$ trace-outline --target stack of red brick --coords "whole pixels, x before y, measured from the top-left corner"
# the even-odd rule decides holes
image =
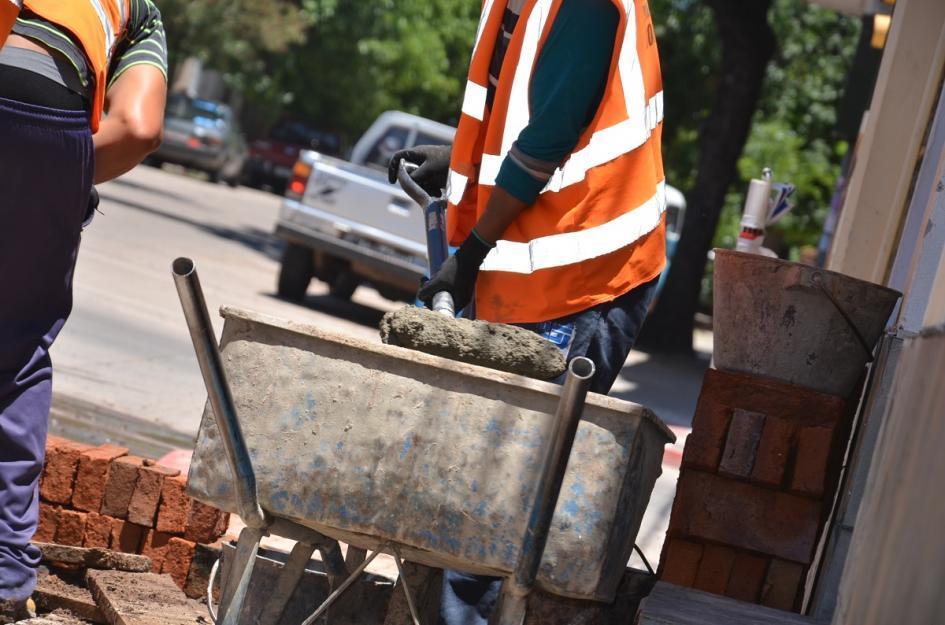
[[[34,540],[76,546],[108,548],[114,550],[145,555],[152,559],[154,573],[167,573],[191,597],[201,596],[205,591],[205,564],[200,556],[225,533],[229,522],[229,514],[190,498],[185,492],[186,478],[180,471],[157,465],[154,461],[129,455],[127,449],[108,444],[95,447],[56,437],[50,436],[46,448],[46,461],[40,485],[40,525]]]
[[[849,429],[850,409],[843,399],[755,376],[711,370],[707,372],[685,450],[661,565],[661,578],[668,582],[785,610],[800,611],[805,580],[835,491]]]

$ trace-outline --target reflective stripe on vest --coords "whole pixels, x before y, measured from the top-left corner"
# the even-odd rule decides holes
[[[477,293],[477,309],[484,319],[513,322],[542,321],[552,314],[578,312],[581,306],[611,299],[660,272],[664,262],[663,217],[665,210],[665,187],[659,143],[663,118],[663,96],[658,59],[647,0],[611,0],[620,13],[612,68],[598,112],[570,155],[554,173],[533,206],[521,214],[485,260]],[[501,167],[512,146],[530,120],[529,87],[534,67],[563,0],[527,0],[508,50],[491,110],[487,103],[489,65],[505,3],[485,1],[453,152],[448,184],[448,228],[452,244],[459,244],[485,209]],[[531,304],[526,299],[542,300],[535,292],[561,293],[563,284],[573,285],[564,306],[552,301]],[[593,277],[589,280],[579,265],[593,261]],[[501,276],[512,274],[529,278],[526,282]]]
[[[525,243],[500,240],[494,249],[489,253],[481,267],[481,271],[498,271],[523,274],[530,274],[540,270],[564,266],[603,256],[623,248],[651,232],[659,225],[666,207],[665,184],[660,183],[654,195],[642,204],[608,222],[591,228],[541,237]]]
[[[128,21],[130,9],[129,0],[77,0],[66,2],[59,0],[24,0],[24,7],[40,17],[68,31],[84,53],[89,64],[90,73],[95,77],[94,93],[92,95],[92,113],[90,121],[93,132],[97,130],[104,109],[105,93],[107,86],[107,75],[116,43],[119,41]]]

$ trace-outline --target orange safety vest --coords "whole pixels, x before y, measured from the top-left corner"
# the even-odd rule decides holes
[[[91,128],[93,132],[97,131],[104,107],[108,71],[114,49],[127,25],[130,12],[129,0],[23,0],[22,6],[38,16],[68,31],[84,52],[95,81],[92,102]],[[5,40],[16,18],[18,10],[8,11],[7,5],[12,0],[0,0],[0,44]]]
[[[665,186],[661,152],[663,93],[658,53],[647,0],[612,0],[621,14],[607,85],[595,117],[533,205],[525,209],[506,231],[484,262],[477,282],[476,309],[479,319],[512,323],[536,322],[559,318],[614,299],[659,275],[665,264]],[[489,71],[506,4],[503,0],[485,0],[472,58],[461,116],[453,146],[449,178],[447,226],[450,243],[457,246],[466,238],[486,207],[501,165],[514,141],[529,122],[529,82],[536,62],[563,0],[526,0],[505,57],[491,110],[486,106]]]
[[[0,46],[2,48],[13,26],[22,5],[22,0],[0,0]]]

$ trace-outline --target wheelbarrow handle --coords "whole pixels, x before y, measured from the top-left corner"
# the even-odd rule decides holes
[[[445,232],[444,213],[445,202],[441,200],[435,200],[410,176],[410,172],[418,168],[416,164],[401,160],[398,170],[398,182],[408,196],[423,208],[424,212],[430,274],[431,278],[438,271],[448,255],[448,249]],[[455,315],[455,308],[452,296],[446,291],[435,294],[432,300],[431,309],[435,311],[451,317]]]
[[[409,175],[420,166],[402,159],[399,165],[397,178],[401,187],[408,195],[412,200],[425,209],[434,199]]]
[[[260,530],[268,526],[269,521],[258,503],[255,476],[249,452],[240,426],[231,392],[221,358],[194,262],[190,258],[181,257],[172,262],[172,273],[206,388],[214,419],[221,437],[230,469],[233,473],[235,493],[240,517],[248,527]]]

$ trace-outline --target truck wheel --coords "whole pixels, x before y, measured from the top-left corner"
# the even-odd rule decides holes
[[[282,256],[281,267],[278,279],[277,291],[280,296],[293,301],[299,301],[303,299],[307,290],[313,274],[312,254],[309,249],[289,242],[286,246]]]
[[[328,282],[329,294],[337,298],[345,300],[349,300],[359,285],[360,281],[356,275],[348,271],[338,271]]]

